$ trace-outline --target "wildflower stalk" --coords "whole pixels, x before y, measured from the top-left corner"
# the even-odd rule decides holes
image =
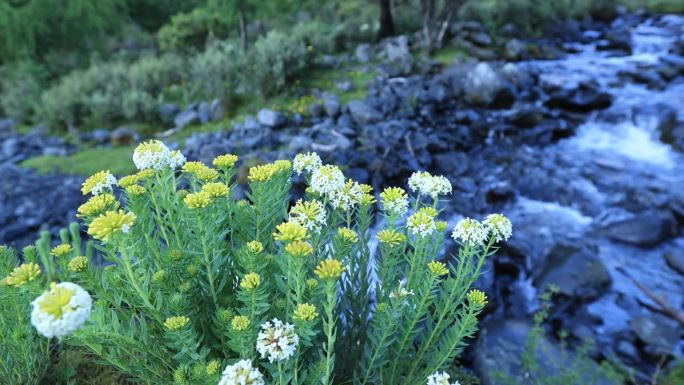
[[[149,299],[146,291],[142,289],[138,280],[135,276],[131,262],[131,258],[125,251],[124,253],[125,247],[121,247],[122,260],[122,264],[124,272],[129,282],[146,307],[150,310],[151,314],[155,319],[157,321],[161,323],[162,319],[158,311],[155,306],[151,303]]]
[[[198,224],[199,234],[201,241],[203,252],[203,262],[205,266],[210,292],[215,311],[219,309],[219,304],[218,297],[215,285],[215,279],[213,271],[212,261],[209,254],[209,250],[206,239],[205,227],[198,211],[196,218]]]
[[[325,347],[325,371],[321,381],[322,385],[332,385],[332,376],[334,368],[334,348],[336,337],[336,332],[335,328],[336,320],[333,313],[336,306],[337,298],[337,284],[336,280],[329,279],[325,281],[325,288],[326,298],[325,311],[324,330],[327,340]]]

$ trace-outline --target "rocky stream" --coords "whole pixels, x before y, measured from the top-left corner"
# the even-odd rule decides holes
[[[526,50],[532,46],[517,39],[509,40],[498,55],[480,26],[466,24],[458,26],[463,42],[483,61],[463,60],[443,66],[427,61],[415,62],[407,50],[413,38],[399,37],[377,46],[367,47],[346,60],[364,61],[366,55],[378,55],[381,64],[363,64],[379,73],[370,87],[368,98],[343,104],[331,93],[321,92],[318,103],[309,108],[309,118],[266,110],[225,132],[193,134],[183,148],[187,158],[209,161],[216,155],[232,151],[245,159],[269,160],[315,149],[325,160],[346,166],[347,175],[377,187],[403,183],[414,170],[427,170],[448,176],[455,187],[446,211],[452,225],[463,216],[479,217],[490,212],[504,212],[514,223],[514,237],[489,263],[479,285],[491,298],[478,340],[463,359],[488,384],[494,383],[490,373],[521,349],[531,325],[529,318],[539,307],[538,294],[551,282],[561,289],[550,315],[550,335],[565,329],[571,346],[588,337],[597,343],[591,355],[598,359],[613,357],[638,370],[635,378],[644,382],[656,367],[684,357],[684,78],[684,16],[623,15],[610,24],[571,23],[533,43],[549,48],[553,54],[541,61]],[[70,221],[82,199],[79,193],[81,178],[38,174],[20,168],[16,163],[34,154],[70,152],[68,144],[40,133],[20,136],[0,124],[0,241],[20,246],[34,239],[39,229],[56,229]],[[554,337],[547,344],[558,350]]]

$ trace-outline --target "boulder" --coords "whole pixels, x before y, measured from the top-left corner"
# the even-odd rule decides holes
[[[355,50],[355,56],[356,60],[362,63],[366,63],[370,61],[371,59],[371,48],[370,44],[363,43],[358,45]]]
[[[284,125],[288,121],[282,113],[268,109],[261,109],[258,113],[257,118],[258,122],[263,125],[272,128],[278,128]]]
[[[339,114],[341,109],[341,105],[338,97],[332,94],[324,93],[322,97],[323,101],[323,106],[327,115],[333,118],[337,117]]]
[[[562,88],[553,93],[549,99],[544,103],[549,107],[562,109],[574,112],[589,112],[595,110],[608,108],[612,103],[612,96],[608,93],[599,89],[598,85],[587,83],[582,83],[575,87],[569,89]]]
[[[159,115],[162,121],[166,123],[170,123],[174,121],[174,117],[181,111],[179,106],[175,103],[162,103],[159,108]]]
[[[2,118],[4,119],[0,119],[0,133],[1,133],[14,130],[16,122],[13,118]]]
[[[504,51],[504,55],[506,59],[511,60],[518,60],[523,59],[527,51],[527,47],[525,43],[518,39],[515,38],[508,41],[505,46]]]
[[[670,238],[673,234],[675,221],[671,214],[653,210],[650,210],[634,214],[628,213],[616,218],[604,221],[601,225],[601,233],[607,237],[616,241],[639,246],[648,247],[656,245]]]
[[[390,39],[388,39],[385,45],[385,52],[389,63],[397,68],[398,68],[400,74],[410,74],[413,64],[413,57],[410,52],[408,36],[400,36]]]
[[[471,103],[479,105],[489,105],[496,97],[502,86],[502,80],[490,65],[484,62],[480,62],[467,74],[464,84],[464,91],[466,99]]]
[[[112,144],[120,145],[121,144],[130,144],[138,142],[140,140],[140,136],[137,131],[129,127],[123,126],[117,128],[111,133],[110,138]]]
[[[223,105],[219,99],[215,99],[211,101],[210,110],[210,120],[214,122],[216,122],[222,120],[224,116],[224,109]]]
[[[551,251],[536,277],[535,281],[537,287],[544,288],[552,284],[558,286],[561,293],[567,296],[579,298],[585,300],[590,300],[599,297],[612,282],[609,272],[594,251],[586,249],[578,249],[571,247],[560,246]]]
[[[193,109],[188,108],[177,115],[174,119],[174,123],[176,128],[182,128],[189,125],[199,122],[199,117],[196,111]]]
[[[673,249],[666,252],[664,256],[668,266],[683,275],[684,275],[684,250],[677,248],[679,249]]]
[[[209,103],[205,102],[201,102],[198,107],[197,110],[198,117],[201,123],[204,124],[208,123],[211,119],[211,112],[210,108]]]
[[[671,145],[676,151],[684,151],[684,122],[678,120],[677,111],[668,108],[664,113],[656,129],[660,132],[660,140]]]
[[[369,105],[364,101],[358,100],[351,100],[347,106],[352,117],[354,121],[358,124],[362,126],[379,121],[383,119],[383,114],[374,108]]]
[[[652,356],[673,355],[673,350],[682,333],[674,322],[661,316],[656,314],[644,315],[638,316],[630,320],[630,326],[639,339],[647,346],[647,349]]]

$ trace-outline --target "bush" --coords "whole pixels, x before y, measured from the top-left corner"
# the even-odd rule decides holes
[[[302,72],[310,62],[310,56],[304,41],[294,36],[278,31],[270,31],[267,35],[257,40],[250,52],[250,62],[253,67],[249,69],[253,74],[256,84],[263,96],[270,96],[283,89],[294,77]]]
[[[582,1],[566,0],[551,1],[537,0],[485,0],[481,1],[470,1],[463,6],[461,12],[461,18],[468,20],[476,20],[481,22],[490,29],[495,30],[508,23],[513,23],[526,33],[539,33],[546,26],[557,21],[576,16],[580,11]]]
[[[315,53],[334,53],[337,49],[336,43],[337,39],[337,33],[335,29],[328,24],[317,20],[299,23],[292,28],[290,35],[299,40],[303,41],[307,47],[311,47],[311,50]]]
[[[220,99],[226,103],[230,103],[239,91],[240,85],[245,82],[246,59],[242,49],[232,42],[222,41],[212,41],[207,46],[205,50],[192,58],[190,64],[190,80],[193,94],[206,100],[216,98]]]
[[[31,117],[35,109],[40,96],[41,90],[45,82],[46,74],[43,67],[32,61],[23,61],[0,69],[0,109],[7,116],[12,117],[20,121],[25,120]]]
[[[198,48],[203,46],[209,36],[224,37],[227,33],[228,27],[216,13],[212,12],[207,7],[198,7],[189,12],[178,14],[172,17],[171,21],[160,29],[157,34],[157,39],[160,49],[165,51],[176,50],[184,50],[188,48]]]
[[[470,219],[459,222],[451,235],[463,245],[451,261],[437,261],[448,225],[437,218],[443,195],[452,191],[446,178],[416,172],[408,182],[416,194],[409,217],[409,196],[400,188],[388,188],[381,194],[383,230],[372,234],[375,200],[370,187],[347,180],[337,166],[322,166],[316,154],[298,155],[293,162],[282,160],[249,169],[247,200],[232,200],[237,157],[228,154],[214,159],[215,169],[197,162],[184,163],[182,173],[174,169],[185,161],[180,153],[171,151],[158,141],[139,145],[132,157],[140,172],[120,180],[122,203],[112,195],[116,180],[106,172],[97,173],[83,183],[83,194],[98,194],[77,210],[107,264],[103,269],[92,265],[92,256],[83,253],[77,229],[72,227],[72,238],[63,233],[62,244],[48,251],[44,241],[37,246],[44,275],[22,280],[45,286],[52,281],[62,282],[41,297],[32,321],[42,333],[59,335],[65,345],[85,349],[135,382],[162,384],[217,384],[236,384],[235,372],[250,373],[256,385],[263,376],[270,384],[425,384],[427,376],[448,377],[438,372],[449,368],[477,330],[477,317],[487,302],[483,292],[470,289],[496,244],[510,236],[510,222],[501,215],[489,216],[483,224]],[[295,173],[309,184],[305,198],[290,206],[290,193]],[[82,285],[93,297],[91,314],[89,295],[80,289]],[[4,325],[11,329],[27,322]],[[61,322],[59,329],[52,320]]]
[[[41,105],[38,111],[39,118],[52,126],[80,124],[84,122],[113,122],[123,119],[145,119],[150,120],[156,118],[157,110],[163,90],[181,81],[184,75],[184,61],[179,55],[167,54],[158,57],[154,56],[143,57],[130,64],[119,61],[97,64],[85,70],[74,71],[60,79],[58,83],[45,91],[41,97]]]

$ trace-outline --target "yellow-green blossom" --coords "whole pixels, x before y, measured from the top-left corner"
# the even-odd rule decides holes
[[[315,305],[307,303],[299,304],[294,312],[293,317],[295,320],[306,321],[312,321],[318,317],[318,313]]]
[[[13,270],[3,281],[6,285],[11,286],[15,286],[17,287],[29,282],[37,278],[41,273],[40,267],[35,263],[24,263]]]
[[[116,185],[117,181],[115,177],[107,170],[104,171],[100,171],[92,175],[86,179],[82,185],[82,190],[83,195],[91,194],[98,195],[103,192],[103,190],[107,189],[111,190],[112,186]]]
[[[226,154],[215,157],[212,162],[212,163],[215,167],[222,168],[228,168],[233,167],[238,160],[238,156],[231,154]]]
[[[490,237],[491,237],[497,242],[503,241],[507,241],[512,235],[512,224],[508,218],[501,214],[489,214],[482,223],[482,224],[488,232]]]
[[[133,185],[126,188],[125,189],[126,192],[129,197],[137,197],[142,195],[148,190],[144,187],[139,185]]]
[[[240,282],[240,287],[247,291],[249,291],[255,289],[259,287],[261,283],[261,276],[257,273],[248,273],[250,274],[246,274]]]
[[[272,163],[265,164],[252,167],[249,171],[248,180],[252,182],[264,182],[269,180],[279,173],[284,172],[289,172],[291,169],[291,162],[286,160],[279,160]]]
[[[171,260],[175,262],[180,261],[183,257],[183,255],[181,251],[176,249],[174,249],[169,252],[169,256]]]
[[[276,231],[273,235],[275,240],[280,241],[286,242],[301,241],[307,239],[307,231],[305,227],[297,223],[293,222],[284,222],[276,227]]]
[[[306,229],[315,233],[319,233],[321,229],[326,223],[326,213],[325,208],[321,202],[317,200],[312,200],[308,201],[298,200],[296,204],[290,209],[289,217],[289,221],[300,224],[306,228]]]
[[[206,366],[206,372],[207,374],[212,376],[218,374],[218,373],[220,369],[220,362],[217,360],[211,360]]]
[[[392,229],[385,229],[378,232],[377,237],[380,243],[385,245],[389,247],[394,247],[399,245],[405,242],[406,238],[405,234],[404,234]]]
[[[313,252],[313,248],[308,242],[304,241],[293,241],[286,245],[285,249],[291,256],[296,257],[304,257],[309,255]]]
[[[194,209],[205,208],[212,202],[212,198],[210,194],[206,192],[202,191],[201,192],[193,193],[188,194],[184,199],[184,201],[189,209]]]
[[[251,322],[248,317],[240,315],[233,318],[231,322],[231,326],[234,330],[239,331],[243,331],[247,330],[250,326]]]
[[[480,306],[480,307],[485,305],[488,303],[486,294],[485,293],[481,291],[476,289],[472,289],[467,293],[467,297],[470,303],[476,306]]]
[[[448,274],[449,270],[446,266],[446,264],[438,261],[430,261],[427,265],[430,272],[436,276],[442,276]]]
[[[184,316],[173,316],[175,317],[170,317],[165,320],[164,325],[168,330],[173,331],[177,331],[183,328],[188,324],[190,320],[188,317]]]
[[[445,221],[436,221],[435,224],[436,225],[436,229],[438,232],[442,232],[446,230],[448,226],[448,223]]]
[[[422,209],[410,216],[407,221],[406,227],[409,233],[421,238],[427,237],[433,234],[436,230],[436,225],[434,220],[434,216],[432,216],[430,211]]]
[[[152,275],[152,281],[157,283],[162,282],[166,279],[167,275],[167,274],[165,270],[159,270]]]
[[[199,274],[199,269],[197,265],[195,264],[191,264],[186,267],[186,273],[191,277],[197,277]]]
[[[311,278],[310,278],[306,280],[306,285],[309,290],[311,290],[315,289],[318,285],[318,280]]]
[[[339,237],[346,242],[349,243],[353,244],[358,242],[358,236],[356,232],[346,227],[340,227],[337,232]]]
[[[197,161],[190,161],[185,163],[182,167],[182,171],[192,174],[196,174],[202,170],[204,170],[208,168],[204,163]]]
[[[198,179],[204,182],[207,182],[215,180],[218,178],[219,174],[217,170],[212,168],[207,167],[198,171],[195,175],[196,175]]]
[[[77,210],[77,214],[76,216],[81,218],[86,217],[91,217],[99,215],[107,211],[120,209],[118,208],[120,207],[119,203],[112,194],[105,193],[107,194],[102,194],[91,197],[88,201],[81,205]]]
[[[408,197],[404,189],[397,187],[387,187],[380,195],[384,209],[388,212],[397,215],[404,215],[407,211],[409,202]]]
[[[247,243],[247,249],[250,253],[257,254],[261,253],[264,249],[263,244],[260,242],[255,240]]]
[[[68,269],[73,272],[81,272],[86,270],[88,266],[89,262],[88,258],[85,256],[76,256],[70,260],[67,266]]]
[[[216,182],[211,182],[213,183],[208,183],[202,186],[202,191],[208,193],[211,197],[216,198],[226,196],[229,192],[229,188],[224,183]]]
[[[150,178],[155,175],[155,173],[153,169],[143,169],[134,174],[137,178],[138,182],[146,180]]]
[[[88,230],[88,234],[99,240],[106,242],[110,240],[112,236],[116,235],[118,233],[128,233],[131,227],[135,221],[136,217],[133,213],[127,213],[122,210],[116,211],[108,211],[104,214],[94,219],[89,226]]]
[[[51,255],[52,255],[59,258],[64,257],[70,254],[73,250],[72,246],[69,244],[61,244],[59,245],[54,247],[51,251]]]
[[[128,175],[123,177],[119,179],[118,184],[120,187],[125,188],[129,187],[138,183],[139,179],[140,179],[137,174],[132,174],[134,175]]]
[[[327,259],[319,262],[319,263],[314,272],[319,278],[323,280],[330,279],[338,279],[342,273],[346,269],[339,260],[333,259]]]

